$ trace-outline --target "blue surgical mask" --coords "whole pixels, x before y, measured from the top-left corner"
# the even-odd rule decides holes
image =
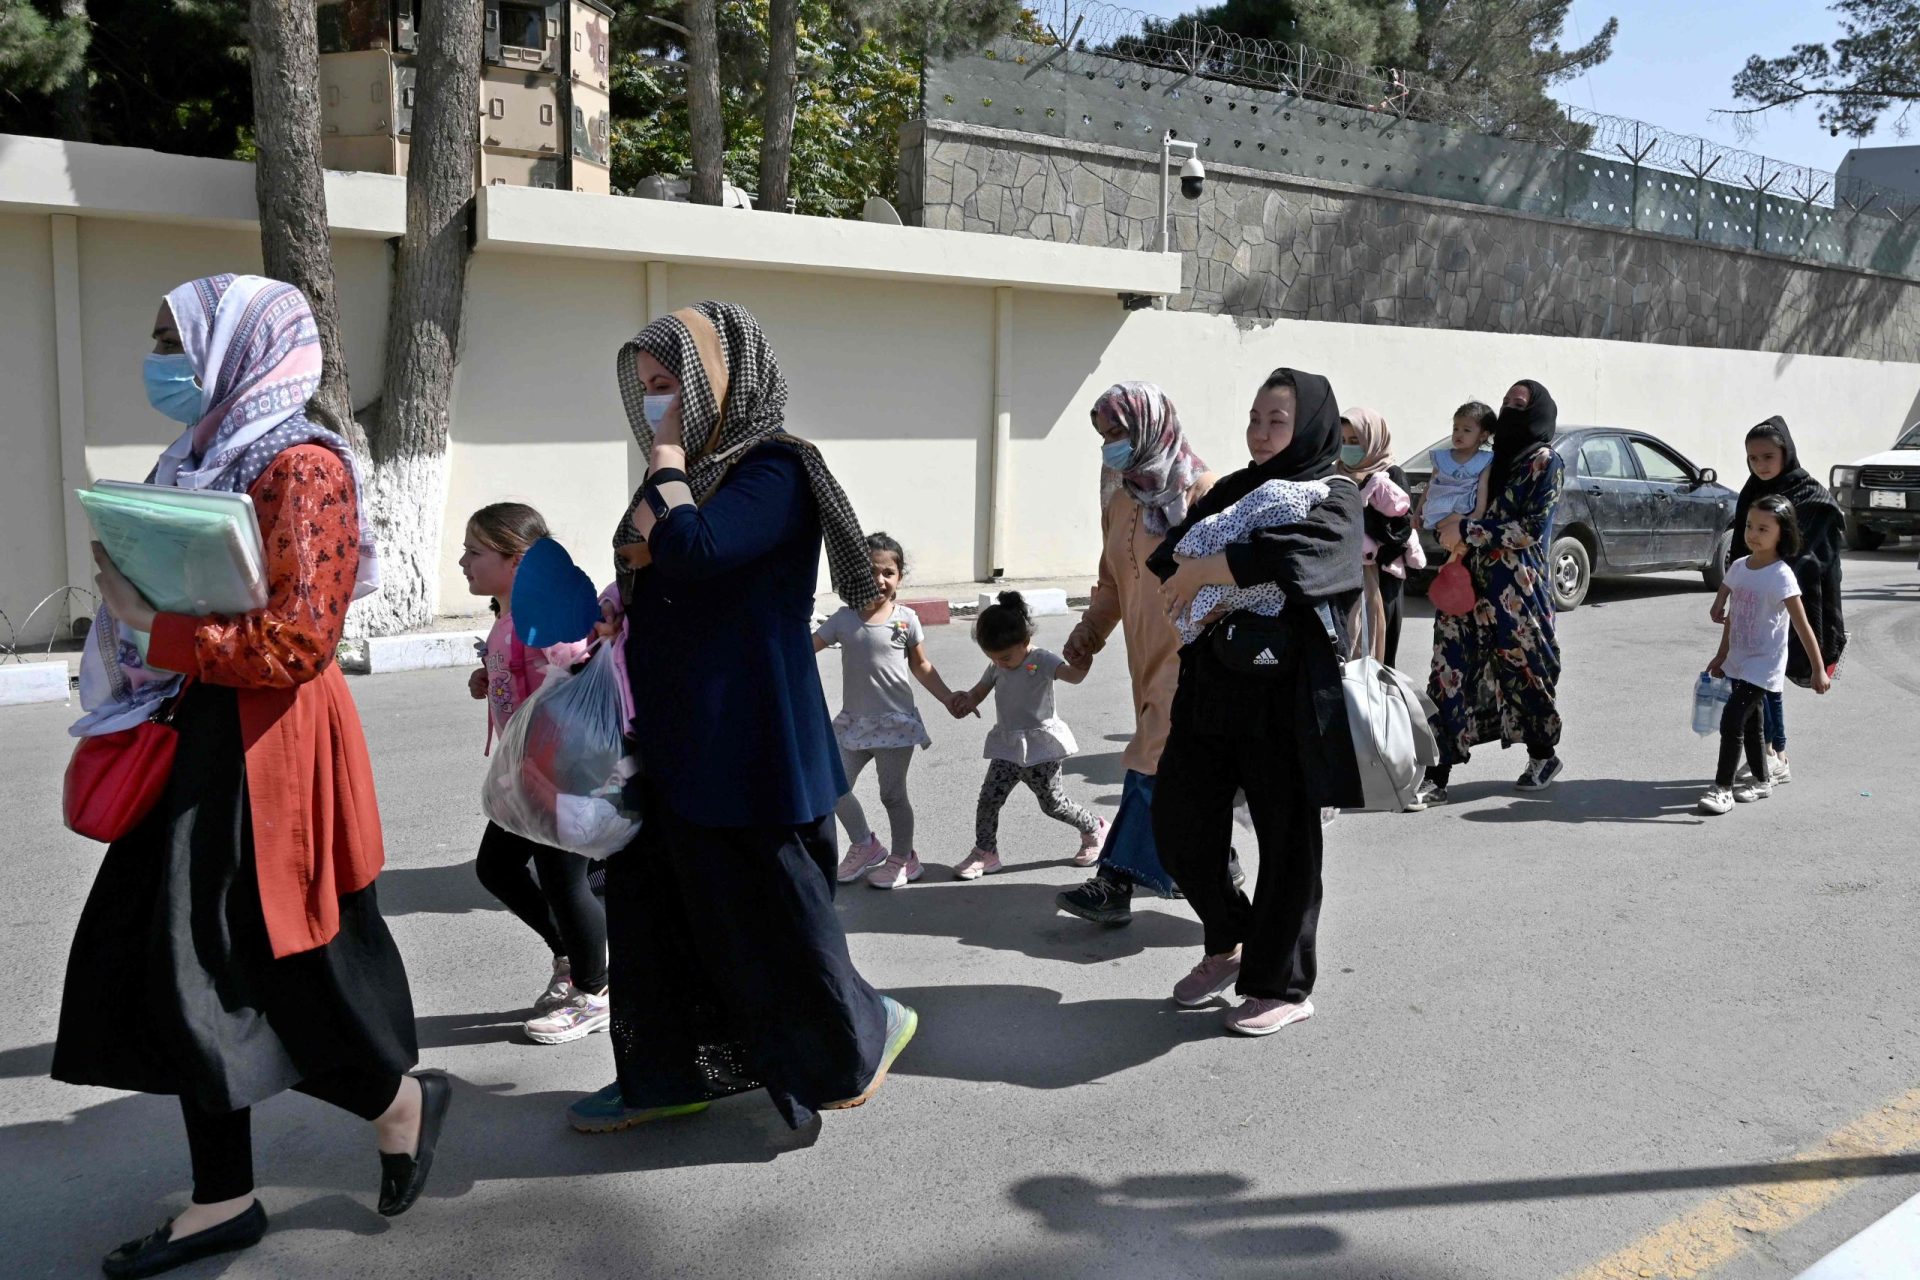
[[[648,394],[643,396],[643,414],[650,428],[658,430],[675,398],[675,394]]]
[[[1108,468],[1118,471],[1124,471],[1133,454],[1133,447],[1130,441],[1121,440],[1104,444],[1101,451],[1103,464]]]
[[[190,358],[185,353],[173,354],[150,353],[145,356],[143,372],[147,396],[153,408],[172,420],[191,426],[199,422],[201,415],[202,390],[196,379]]]
[[[1367,451],[1364,446],[1356,444],[1342,444],[1340,451],[1340,459],[1342,464],[1350,469],[1358,468],[1366,459]]]

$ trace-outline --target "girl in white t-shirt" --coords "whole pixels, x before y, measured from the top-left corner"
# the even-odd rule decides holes
[[[851,844],[837,871],[838,882],[847,883],[866,875],[871,888],[894,890],[922,877],[922,868],[913,847],[914,817],[905,782],[914,751],[931,744],[915,703],[909,675],[959,716],[962,698],[947,686],[924,652],[922,626],[915,612],[895,600],[906,568],[903,547],[887,534],[876,532],[865,540],[880,596],[862,612],[845,606],[829,617],[814,635],[815,653],[836,644],[842,652],[843,709],[833,722],[849,790],[835,809]],[[878,840],[851,789],[868,763],[874,763],[893,841],[891,851]]]
[[[1731,679],[1732,691],[1723,715],[1716,778],[1699,803],[1701,813],[1723,815],[1736,804],[1765,799],[1773,793],[1762,734],[1762,706],[1767,692],[1780,692],[1784,683],[1790,627],[1811,659],[1813,690],[1822,695],[1832,686],[1818,640],[1808,620],[1790,561],[1799,552],[1800,538],[1792,504],[1784,497],[1772,495],[1757,499],[1748,512],[1744,533],[1749,555],[1730,564],[1714,608],[1725,615],[1720,645],[1707,674]],[[1735,788],[1734,779],[1743,745],[1753,778]]]

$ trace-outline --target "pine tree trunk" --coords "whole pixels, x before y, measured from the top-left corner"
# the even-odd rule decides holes
[[[726,139],[721,104],[720,65],[716,0],[686,0],[687,52],[687,92],[694,166],[689,197],[692,203],[716,205],[722,204]]]
[[[363,446],[352,414],[346,366],[342,348],[320,152],[321,124],[315,6],[283,0],[251,0],[249,40],[257,150],[256,181],[264,275],[296,285],[308,298],[316,320],[323,353],[322,381],[308,408],[315,419],[348,436],[358,450]]]
[[[384,390],[377,421],[369,427],[371,498],[369,508],[381,548],[382,589],[356,607],[355,633],[388,634],[421,627],[433,617],[445,499],[451,397],[463,305],[478,146],[478,97],[482,47],[481,0],[425,0],[418,9],[417,96],[407,178],[406,233],[398,251],[389,313]]]
[[[768,24],[769,55],[764,97],[763,134],[759,171],[759,208],[765,211],[787,212],[796,93],[797,53],[797,28],[799,17],[799,0],[770,0]]]
[[[59,136],[66,141],[91,142],[89,87],[88,73],[84,67],[54,93],[53,97],[59,120]],[[88,17],[86,0],[61,0],[60,13],[63,21],[85,23]]]

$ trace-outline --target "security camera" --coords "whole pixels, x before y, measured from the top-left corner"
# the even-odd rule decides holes
[[[1197,200],[1202,194],[1206,177],[1206,172],[1202,163],[1198,160],[1197,156],[1187,158],[1181,169],[1181,193],[1187,200]]]

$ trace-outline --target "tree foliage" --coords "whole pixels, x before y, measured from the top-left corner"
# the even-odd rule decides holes
[[[1224,0],[1170,21],[1149,20],[1143,34],[1149,40],[1178,34],[1197,23],[1248,39],[1304,45],[1330,53],[1360,67],[1380,68],[1389,82],[1393,70],[1411,70],[1441,84],[1452,98],[1468,107],[1474,121],[1489,132],[1535,134],[1564,124],[1564,115],[1547,93],[1550,87],[1607,59],[1619,24],[1611,18],[1591,40],[1571,49],[1560,44],[1572,0]],[[1221,48],[1207,56],[1220,72],[1234,74],[1235,51]],[[1126,55],[1138,42],[1124,39],[1113,50]]]
[[[798,17],[798,68],[790,193],[800,213],[856,217],[867,195],[893,196],[897,184],[898,132],[917,107],[921,59],[900,43],[911,38],[939,50],[966,47],[1005,29],[998,24],[1018,18],[1018,7],[993,0],[913,0],[912,5],[802,0]],[[684,36],[668,23],[676,21],[677,4],[646,0],[621,6],[615,28],[613,182],[629,190],[644,176],[689,174],[693,164],[683,78]],[[768,0],[728,0],[719,9],[723,120],[726,128],[725,177],[746,191],[756,187],[764,128],[762,113],[768,42]]]
[[[1837,136],[1842,133],[1857,139],[1869,136],[1888,112],[1894,112],[1894,132],[1905,135],[1907,118],[1920,96],[1920,0],[1839,0],[1830,7],[1839,17],[1843,34],[1832,42],[1795,45],[1789,54],[1768,58],[1752,55],[1731,83],[1736,99],[1754,104],[1746,114],[1811,102],[1818,104],[1818,121]]]
[[[91,30],[84,13],[52,16],[42,12],[31,0],[0,0],[0,95],[15,97],[24,93],[49,95],[67,84],[84,69]]]
[[[252,92],[245,40],[246,0],[89,0],[90,38],[84,57],[90,141],[198,156],[250,158],[251,150]],[[7,131],[64,137],[58,103],[38,92],[25,92],[12,101],[0,89],[0,101],[6,101]],[[25,0],[0,0],[1,13]]]
[[[1572,0],[1415,0],[1417,28],[1411,66],[1447,88],[1452,97],[1475,100],[1475,117],[1487,131],[1535,136],[1565,127],[1566,117],[1547,90],[1603,62],[1610,56],[1619,21],[1611,16],[1591,40],[1570,49],[1560,44]]]

